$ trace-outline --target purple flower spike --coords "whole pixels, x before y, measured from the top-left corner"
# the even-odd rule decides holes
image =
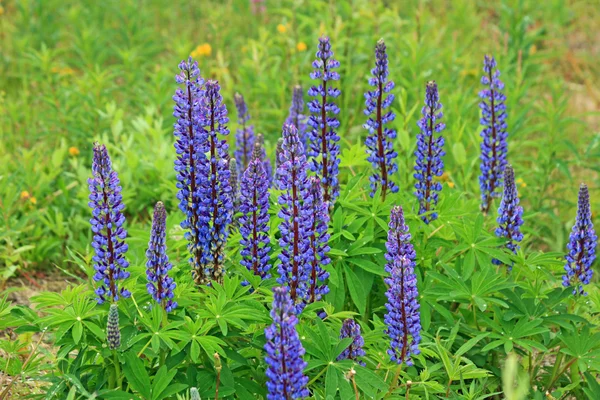
[[[283,142],[284,142],[283,138],[279,138],[276,145],[275,160],[275,167],[274,185],[277,189],[281,189],[278,185],[279,178],[278,176],[278,172],[280,168],[284,161],[283,158]]]
[[[507,132],[505,96],[502,92],[505,86],[499,78],[500,72],[496,69],[496,62],[493,57],[486,55],[484,61],[484,75],[480,82],[487,87],[478,94],[481,99],[480,106],[482,113],[480,124],[485,127],[481,133],[482,141],[481,146],[480,167],[481,171],[480,182],[482,204],[481,208],[484,214],[489,213],[493,198],[501,196],[497,189],[502,187],[502,175],[507,162]]]
[[[312,201],[310,215],[312,223],[310,229],[310,243],[312,258],[310,265],[310,271],[309,278],[310,282],[306,299],[308,303],[319,301],[323,296],[329,292],[328,286],[324,283],[330,274],[322,268],[332,262],[327,254],[330,249],[328,242],[330,236],[327,231],[329,220],[329,204],[323,201],[322,189],[319,180],[315,177],[310,177],[310,194]]]
[[[303,91],[301,85],[296,85],[293,89],[293,95],[288,117],[286,123],[294,125],[298,131],[298,135],[306,151],[309,145],[309,139],[307,129],[307,118],[304,114],[304,104]]]
[[[241,94],[237,93],[234,96],[235,103],[237,110],[239,127],[236,132],[236,149],[234,155],[237,161],[238,167],[238,171],[245,171],[251,159],[254,146],[254,127],[248,124],[250,117],[244,98]]]
[[[95,291],[98,304],[103,304],[106,300],[116,302],[121,297],[126,298],[130,297],[130,292],[119,286],[118,281],[128,278],[130,274],[125,269],[130,265],[125,256],[129,246],[125,243],[127,233],[124,227],[125,217],[122,213],[124,207],[118,175],[112,168],[111,161],[105,146],[94,143],[92,169],[92,176],[88,181],[90,193],[88,206],[92,209],[92,217],[90,221],[93,236],[92,243],[95,253],[92,259],[95,274],[92,278],[99,284]]]
[[[175,102],[174,115],[177,119],[174,126],[175,146],[177,157],[175,164],[177,180],[179,207],[186,217],[181,223],[181,227],[186,231],[185,236],[188,241],[188,249],[191,255],[189,262],[195,275],[199,274],[202,269],[202,264],[204,245],[203,231],[206,229],[200,216],[201,188],[202,175],[200,173],[201,165],[206,159],[205,154],[207,150],[207,137],[206,133],[199,124],[200,99],[203,94],[202,86],[204,82],[200,76],[200,71],[197,63],[190,58],[186,61],[182,61],[179,65],[180,72],[176,77],[176,82],[184,87],[178,87],[173,98]]]
[[[352,343],[338,356],[337,360],[350,359],[363,366],[367,365],[362,361],[360,361],[359,357],[363,357],[367,353],[363,350],[364,340],[361,334],[361,326],[351,318],[344,320],[340,334],[340,339],[351,338],[353,339]]]
[[[369,85],[374,86],[374,90],[365,92],[365,108],[364,113],[369,117],[364,126],[369,132],[365,142],[367,148],[368,160],[375,170],[370,179],[371,183],[371,198],[375,195],[377,188],[381,187],[382,200],[385,200],[387,191],[395,193],[400,189],[390,178],[398,169],[395,159],[397,155],[393,148],[393,141],[396,137],[396,131],[383,125],[395,120],[395,114],[390,110],[384,111],[391,106],[395,96],[389,92],[394,88],[394,82],[388,79],[388,59],[384,42],[381,38],[377,43],[375,50],[375,67],[371,72],[373,76],[369,80]]]
[[[569,242],[567,246],[568,252],[566,256],[566,264],[564,268],[566,273],[563,277],[563,285],[566,287],[573,286],[573,295],[584,295],[588,294],[583,290],[583,285],[589,284],[593,275],[592,265],[596,257],[597,236],[594,229],[590,205],[588,188],[585,184],[581,184],[579,191],[578,202],[578,208],[576,222],[572,229]]]
[[[338,72],[334,71],[341,64],[333,58],[329,37],[320,37],[316,59],[312,65],[314,70],[310,75],[312,79],[320,81],[318,85],[310,87],[307,94],[315,98],[308,103],[308,108],[312,114],[308,121],[308,125],[312,128],[309,134],[310,147],[307,153],[311,159],[310,168],[321,180],[324,201],[332,206],[339,194],[339,184],[338,180],[340,147],[338,143],[340,139],[335,130],[341,125],[336,116],[340,111],[339,107],[332,101],[340,95],[341,91],[331,85],[340,78]]]
[[[255,139],[253,153],[252,158],[258,158],[262,162],[266,177],[268,183],[271,184],[273,178],[273,174],[271,162],[269,158],[267,157],[264,140],[264,136],[261,133],[257,134]]]
[[[280,227],[281,236],[279,243],[282,250],[279,256],[281,262],[278,267],[279,277],[278,282],[289,286],[291,299],[298,304],[299,310],[303,307],[301,299],[306,299],[308,287],[310,266],[313,256],[310,242],[312,223],[312,200],[309,180],[307,176],[307,164],[305,155],[295,127],[286,123],[283,128],[282,160],[277,172],[278,180],[278,186],[282,192],[279,197],[281,208],[278,215],[282,220]]]
[[[204,178],[201,183],[202,197],[200,208],[201,219],[204,224],[204,248],[203,267],[195,277],[197,284],[206,284],[211,279],[221,283],[224,272],[224,250],[229,231],[228,227],[232,220],[233,201],[228,160],[228,146],[226,141],[218,138],[217,134],[226,135],[230,132],[226,125],[228,123],[227,110],[222,98],[218,82],[210,80],[206,82],[204,94],[201,99],[200,124],[208,134],[208,146],[209,160],[205,160],[201,165],[201,174]]]
[[[274,297],[271,313],[270,314],[274,323],[265,329],[266,342],[265,347],[266,354],[265,361],[268,366],[266,371],[267,381],[267,400],[283,400],[303,398],[310,396],[307,388],[308,378],[304,373],[304,369],[308,364],[302,359],[305,352],[296,330],[298,320],[295,314],[293,302],[288,293],[288,287],[277,287],[273,289]]]
[[[386,332],[390,338],[390,346],[388,350],[391,360],[399,364],[404,363],[412,365],[411,357],[420,353],[418,346],[421,339],[420,333],[421,329],[416,276],[414,271],[416,254],[410,242],[411,235],[405,222],[402,208],[396,205],[391,212],[391,219],[389,225],[388,239],[386,244],[387,252],[385,256],[387,261],[385,269],[391,275],[384,279],[389,288],[386,294],[388,300],[386,307],[388,311],[384,318],[384,322],[387,326]]]
[[[151,231],[151,235],[146,254],[147,259],[146,270],[148,280],[147,289],[152,298],[169,312],[173,310],[177,307],[177,302],[173,301],[174,295],[173,291],[177,285],[168,273],[172,266],[166,253],[166,211],[163,203],[159,202],[155,205]]]
[[[514,255],[520,247],[518,243],[523,239],[523,235],[520,231],[520,228],[523,223],[522,215],[524,209],[519,205],[519,201],[517,189],[515,182],[514,171],[510,165],[507,165],[504,172],[504,186],[503,195],[498,212],[498,216],[497,221],[499,226],[495,231],[496,236],[502,238],[506,238],[506,246]],[[497,265],[502,265],[501,261],[494,259],[493,263]]]
[[[443,173],[444,165],[442,158],[445,154],[443,149],[444,145],[444,139],[441,135],[436,137],[445,127],[444,122],[439,122],[443,116],[442,110],[442,105],[439,101],[439,97],[437,85],[433,80],[427,83],[425,99],[425,105],[422,109],[423,118],[419,120],[418,124],[420,131],[417,137],[416,163],[414,176],[417,181],[415,185],[415,193],[420,203],[419,212],[423,221],[428,224],[439,216],[433,211],[438,201],[438,194],[442,189],[441,183],[434,181],[434,177],[440,177]]]
[[[263,165],[260,159],[254,158],[242,176],[241,187],[241,204],[240,231],[242,238],[240,242],[242,259],[241,264],[264,280],[270,277],[269,253],[270,249],[269,232],[269,183],[266,177]]]

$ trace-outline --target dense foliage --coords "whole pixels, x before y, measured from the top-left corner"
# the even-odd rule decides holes
[[[197,10],[185,3],[168,11],[152,0],[143,8],[109,1],[105,6],[64,8],[60,3],[29,1],[0,8],[15,18],[0,21],[12,37],[27,33],[30,43],[14,39],[7,48],[16,59],[0,58],[0,73],[21,65],[0,78],[6,98],[0,96],[1,128],[12,140],[1,142],[0,153],[11,157],[0,167],[1,223],[0,239],[3,282],[15,275],[35,284],[30,265],[47,274],[54,270],[71,278],[64,290],[40,292],[30,299],[33,306],[11,303],[13,288],[0,301],[0,399],[27,395],[43,399],[271,399],[600,398],[600,332],[597,323],[600,301],[594,270],[597,242],[593,221],[597,205],[598,137],[587,128],[580,137],[567,137],[588,122],[575,118],[562,89],[568,86],[551,64],[558,55],[545,48],[586,6],[557,3],[545,11],[528,2],[507,4],[498,10],[461,1],[435,6],[418,2],[406,9],[383,2],[319,3],[224,2]],[[171,47],[148,41],[154,16]],[[114,12],[117,22],[106,22],[103,7]],[[25,46],[33,46],[26,57],[17,55]],[[112,28],[113,42],[101,35]],[[201,21],[195,28],[180,21]],[[251,16],[257,24],[241,23]],[[40,387],[25,385],[32,378]]]

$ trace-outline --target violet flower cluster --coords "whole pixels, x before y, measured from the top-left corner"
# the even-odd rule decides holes
[[[504,84],[499,78],[500,72],[496,69],[496,62],[493,57],[486,55],[484,59],[484,75],[480,82],[487,87],[478,94],[481,99],[480,106],[482,113],[480,124],[484,126],[481,136],[482,137],[480,163],[481,174],[479,178],[482,204],[481,208],[485,215],[489,212],[493,198],[501,196],[497,189],[502,187],[502,175],[507,162],[507,146],[506,97],[502,92]]]
[[[387,263],[384,269],[391,275],[384,279],[389,288],[386,294],[388,301],[386,305],[387,312],[383,320],[387,326],[386,332],[390,338],[390,346],[388,353],[393,361],[399,364],[404,363],[412,365],[411,357],[420,353],[418,346],[421,339],[421,328],[416,275],[414,271],[416,254],[410,241],[411,237],[408,227],[405,223],[403,212],[401,206],[395,206],[391,212],[391,219],[389,225],[388,239],[386,244],[387,252],[385,256]]]
[[[244,172],[251,159],[254,146],[254,127],[248,124],[250,117],[244,98],[240,93],[235,93],[234,98],[237,111],[239,127],[236,132],[236,148],[234,155],[237,161],[238,171]]]
[[[278,282],[289,286],[291,299],[301,309],[303,299],[307,297],[310,266],[313,256],[311,249],[312,207],[312,200],[309,179],[307,175],[307,164],[304,150],[298,136],[297,129],[292,125],[284,124],[283,129],[283,139],[281,161],[277,173],[279,190],[283,190],[278,199],[281,208],[278,215],[282,220],[280,227],[281,236],[279,240],[281,251],[279,256],[280,262],[278,269],[279,275]]]
[[[241,238],[240,242],[242,259],[240,263],[255,274],[266,280],[270,276],[269,253],[270,249],[269,230],[269,183],[267,179],[263,164],[259,158],[253,158],[241,179],[240,230]]]
[[[350,318],[345,320],[344,319],[340,333],[340,339],[351,338],[353,339],[351,343],[337,358],[338,361],[346,359],[352,360],[363,366],[367,365],[359,359],[366,354],[363,348],[364,344],[364,340],[361,334],[361,328],[359,324]]]
[[[289,109],[289,114],[286,123],[294,125],[298,131],[299,137],[306,151],[308,150],[309,142],[307,127],[307,118],[304,114],[304,104],[303,91],[301,85],[295,85],[293,88],[293,92],[291,105]]]
[[[523,239],[523,235],[519,229],[523,223],[522,215],[524,209],[519,205],[519,201],[513,168],[509,165],[507,165],[504,172],[504,183],[503,196],[498,211],[497,223],[499,224],[495,231],[496,236],[507,240],[505,245],[514,255],[520,247],[518,243]],[[493,263],[497,265],[502,265],[501,261],[494,259]]]
[[[422,109],[423,118],[418,121],[420,132],[417,136],[416,163],[414,176],[417,181],[415,185],[415,193],[419,201],[419,214],[424,222],[428,224],[437,218],[438,214],[434,210],[438,200],[438,194],[442,189],[442,184],[433,178],[443,176],[444,164],[442,158],[445,154],[444,147],[444,138],[440,135],[436,137],[445,127],[444,123],[440,121],[443,116],[442,105],[439,101],[439,97],[437,85],[434,81],[429,81],[426,86],[425,105]]]
[[[575,225],[573,227],[567,247],[566,263],[564,268],[566,273],[563,277],[563,285],[566,287],[573,287],[573,295],[587,295],[582,286],[589,284],[593,275],[592,265],[596,258],[596,249],[598,237],[595,232],[592,220],[588,188],[585,184],[581,184],[578,197],[578,207]]]
[[[328,286],[324,283],[329,276],[328,272],[324,270],[324,266],[330,264],[331,260],[327,254],[330,249],[328,242],[330,236],[328,232],[329,214],[329,204],[323,200],[322,189],[318,178],[311,176],[309,190],[312,200],[310,214],[311,219],[310,236],[310,245],[312,258],[310,262],[309,282],[308,291],[305,300],[309,303],[321,300],[322,297],[329,292]]]
[[[200,76],[200,71],[197,63],[190,58],[186,61],[182,61],[179,65],[180,72],[176,77],[176,82],[184,87],[178,87],[173,98],[175,105],[173,114],[177,120],[174,126],[175,146],[177,157],[175,163],[177,182],[179,206],[185,217],[180,226],[186,231],[185,236],[188,241],[188,249],[191,255],[189,261],[196,276],[200,276],[204,274],[202,269],[204,245],[202,221],[200,217],[200,207],[202,175],[200,173],[201,165],[206,159],[205,154],[208,149],[207,144],[207,135],[199,123],[200,99],[203,94],[202,86],[204,82]]]
[[[282,400],[304,398],[310,396],[307,388],[308,378],[304,373],[304,369],[308,364],[302,359],[305,352],[296,329],[298,322],[294,309],[294,305],[286,287],[275,287],[273,291],[274,299],[271,312],[273,323],[264,330],[267,341],[264,348],[266,352],[265,362],[268,366],[266,371],[267,381],[267,400]]]
[[[126,289],[119,286],[119,281],[128,278],[130,274],[126,270],[129,264],[125,257],[128,247],[124,240],[128,234],[124,228],[125,218],[122,212],[124,208],[122,200],[121,187],[117,172],[112,169],[111,161],[105,146],[95,142],[93,152],[92,177],[88,179],[88,184],[90,193],[88,206],[92,209],[91,227],[93,234],[92,243],[95,253],[92,259],[93,267],[95,271],[93,278],[98,285],[95,291],[99,305],[107,301],[118,301],[121,297],[126,298],[130,297],[130,292]]]
[[[218,82],[210,80],[205,83],[205,90],[200,102],[200,114],[199,123],[208,134],[208,159],[201,164],[200,173],[203,178],[201,182],[201,195],[200,213],[205,237],[204,244],[203,270],[195,277],[197,284],[205,284],[210,279],[218,282],[222,281],[224,270],[223,262],[224,256],[224,249],[229,233],[228,227],[231,222],[233,206],[231,192],[230,173],[228,163],[228,146],[226,140],[220,140],[217,134],[226,135],[230,132],[226,125],[228,123],[227,110],[222,98]]]
[[[384,125],[394,120],[395,114],[389,109],[394,99],[394,95],[390,93],[394,86],[394,82],[388,79],[388,60],[385,43],[382,39],[377,42],[375,50],[375,66],[371,71],[373,76],[369,79],[369,83],[375,90],[365,92],[365,115],[369,117],[364,126],[369,132],[365,141],[369,161],[375,170],[370,178],[371,198],[375,195],[376,191],[381,188],[382,199],[385,199],[387,191],[395,193],[400,189],[390,178],[399,169],[395,160],[397,153],[393,148],[393,141],[396,137],[396,131]]]
[[[323,199],[332,206],[339,194],[339,184],[338,180],[340,147],[338,143],[340,139],[335,130],[341,125],[336,116],[340,111],[339,107],[332,101],[340,95],[342,91],[330,85],[340,78],[339,73],[333,70],[339,67],[339,62],[333,58],[329,37],[320,37],[316,59],[312,65],[314,70],[310,75],[312,79],[320,81],[320,83],[309,88],[308,95],[315,98],[308,103],[308,109],[312,112],[307,124],[312,128],[309,133],[310,145],[307,154],[311,158],[310,169],[320,178],[323,189]]]
[[[146,253],[147,260],[146,267],[146,272],[148,281],[147,285],[147,289],[152,298],[163,307],[168,313],[177,307],[177,302],[173,300],[174,296],[173,290],[177,287],[173,279],[168,274],[172,267],[170,262],[166,253],[166,211],[163,202],[158,202],[155,206],[154,211],[151,230],[151,234]]]
[[[110,350],[115,350],[119,348],[121,343],[121,336],[119,324],[119,319],[118,308],[117,304],[112,303],[109,310],[106,333],[107,333],[107,345]]]

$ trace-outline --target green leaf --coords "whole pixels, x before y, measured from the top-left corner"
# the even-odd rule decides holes
[[[336,368],[331,365],[327,368],[325,383],[325,389],[326,397],[330,397],[334,398],[337,392],[338,386],[338,380]]]
[[[150,378],[145,368],[143,361],[139,358],[135,352],[130,352],[125,355],[126,362],[123,365],[123,371],[131,387],[142,395],[143,398],[148,399],[152,399],[151,393]]]
[[[366,295],[363,289],[362,284],[354,272],[347,266],[345,268],[345,272],[347,279],[347,283],[351,298],[361,314],[364,314],[366,311]]]
[[[177,368],[167,372],[167,366],[163,365],[158,371],[156,375],[152,384],[152,400],[162,400],[165,396],[162,394],[169,385],[173,379],[177,372]]]

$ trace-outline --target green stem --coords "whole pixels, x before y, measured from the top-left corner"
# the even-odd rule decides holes
[[[307,386],[311,386],[314,382],[324,374],[327,369],[327,367],[326,367],[318,373],[308,384]]]
[[[120,389],[122,385],[122,378],[119,360],[118,359],[117,351],[113,349],[113,360],[115,371],[117,386],[118,389]]]
[[[150,345],[152,338],[144,345],[144,346],[138,354],[138,358],[140,358],[148,346]]]

